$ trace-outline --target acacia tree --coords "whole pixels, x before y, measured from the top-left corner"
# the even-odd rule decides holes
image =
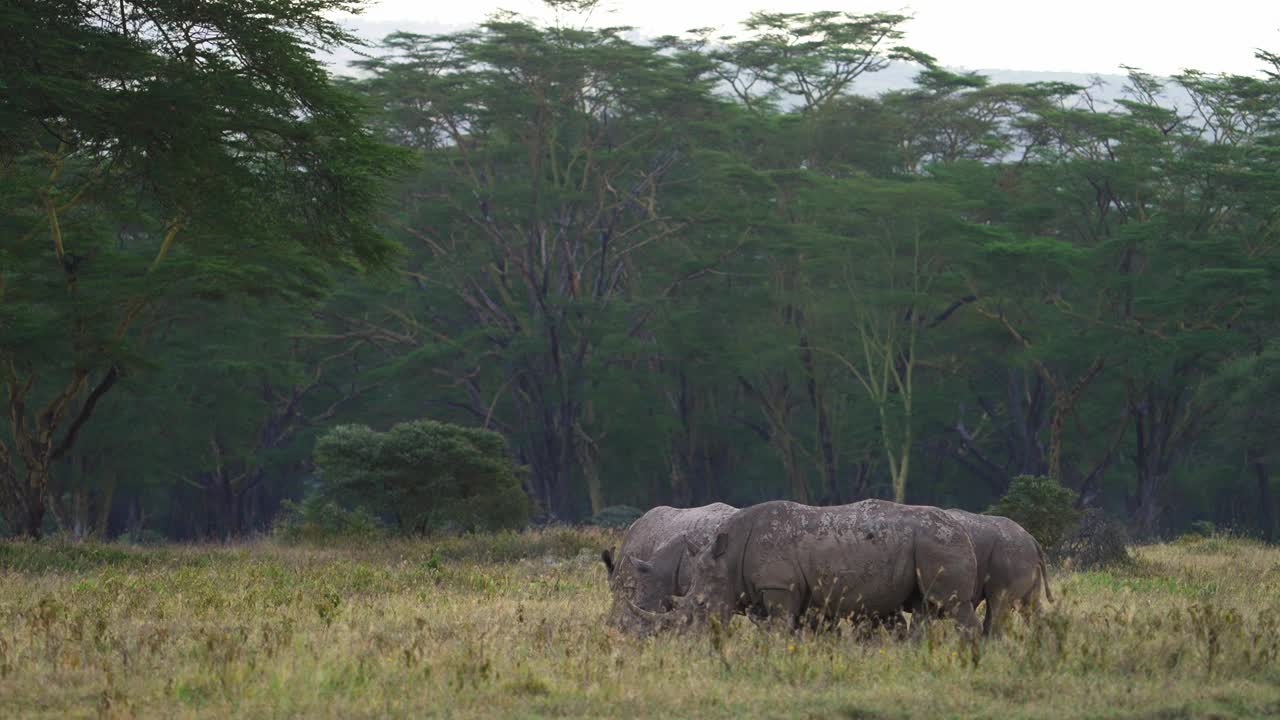
[[[810,272],[812,284],[827,291],[815,296],[809,307],[814,319],[817,350],[848,372],[879,438],[879,451],[885,460],[894,499],[905,501],[912,457],[917,451],[918,413],[922,396],[938,393],[936,384],[921,377],[924,370],[941,378],[955,371],[954,364],[930,339],[959,309],[970,302],[960,271],[984,234],[963,220],[957,196],[939,183],[918,181],[860,181],[840,181],[838,195],[825,203],[821,218],[828,234],[823,254],[816,255]]]
[[[718,230],[695,249],[686,240],[689,229],[724,218],[710,198],[691,196],[668,208],[666,188],[697,182],[697,168],[731,161],[719,156],[700,158],[690,140],[728,110],[711,96],[704,71],[660,50],[627,42],[618,28],[541,27],[503,15],[470,32],[433,37],[398,34],[386,39],[391,55],[364,64],[374,74],[366,89],[383,109],[388,135],[422,153],[423,171],[400,207],[402,230],[422,259],[415,271],[423,281],[424,306],[408,323],[424,329],[425,347],[416,352],[435,356],[428,371],[456,394],[452,404],[486,425],[506,431],[531,472],[529,489],[547,511],[563,517],[577,512],[572,487],[584,481],[593,506],[604,503],[595,464],[597,435],[590,400],[594,369],[615,361],[599,352],[606,339],[623,357],[640,358],[658,305],[736,246]],[[656,256],[672,259],[668,268],[652,261]]]
[[[748,109],[765,113],[775,108],[778,102],[797,101],[804,114],[819,111],[846,93],[861,75],[883,70],[892,59],[932,63],[931,57],[907,47],[892,44],[905,36],[900,27],[909,16],[887,13],[858,14],[835,11],[785,13],[756,11],[741,23],[741,34],[714,35],[711,28],[695,29],[687,39],[665,38],[665,42],[703,53],[720,85]]]
[[[1262,171],[1261,134],[1274,110],[1273,90],[1256,78],[1207,77],[1193,72],[1174,80],[1191,105],[1179,107],[1154,78],[1134,70],[1118,103],[1106,108],[1080,90],[1077,103],[1037,102],[1016,120],[1028,149],[997,185],[1001,196],[986,195],[988,217],[1006,223],[1011,234],[987,246],[983,263],[974,267],[976,310],[1000,328],[1042,391],[1033,395],[1047,440],[1042,462],[1047,473],[1076,484],[1082,498],[1097,499],[1105,470],[1130,456],[1131,482],[1110,490],[1124,495],[1136,533],[1148,536],[1157,530],[1164,487],[1177,462],[1209,428],[1221,403],[1196,389],[1215,365],[1236,352],[1266,312],[1266,278],[1274,277],[1272,211],[1255,196],[1270,172]],[[1077,427],[1084,408],[1105,427],[1094,433]],[[1086,393],[1103,389],[1120,403],[1090,402]],[[1065,98],[1056,88],[1043,99]]]
[[[1275,398],[1280,391],[1280,344],[1271,339],[1264,347],[1220,366],[1212,379],[1199,390],[1222,401],[1225,408],[1224,419],[1235,430],[1224,438],[1228,447],[1238,453],[1248,475],[1252,475],[1254,490],[1253,505],[1256,515],[1254,519],[1264,538],[1269,542],[1275,539],[1277,510],[1272,487],[1272,471],[1278,458],[1273,440],[1280,427],[1280,413],[1275,403],[1258,400]]]
[[[327,0],[303,4],[281,0],[192,5],[174,0],[100,1],[20,0],[0,10],[7,37],[0,53],[7,102],[0,116],[0,232],[9,237],[0,271],[0,374],[10,423],[0,438],[0,504],[8,526],[26,535],[39,535],[53,488],[50,469],[69,453],[104,395],[137,366],[137,352],[179,298],[199,297],[214,301],[240,292],[265,297],[314,297],[323,292],[329,266],[349,267],[384,263],[394,250],[373,228],[381,181],[394,170],[397,154],[363,130],[352,97],[334,89],[310,49],[353,41],[327,14],[359,10],[355,2]]]

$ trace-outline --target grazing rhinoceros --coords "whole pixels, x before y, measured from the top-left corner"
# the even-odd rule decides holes
[[[896,504],[876,499],[842,506],[815,507],[777,500],[742,509],[724,521],[713,541],[696,556],[688,594],[677,599],[672,613],[654,613],[633,606],[632,611],[659,629],[705,622],[711,615],[726,623],[734,612],[786,618],[795,629],[806,611],[814,611],[814,620],[838,621],[842,617],[892,618],[905,608],[941,611],[956,620],[967,633],[975,634],[980,627],[970,603],[977,571],[973,545],[961,525],[939,508]]]
[[[1053,599],[1049,586],[1042,548],[1033,536],[1017,523],[1005,517],[976,514],[958,509],[950,509],[945,512],[958,521],[966,530],[974,546],[977,565],[977,577],[972,602],[974,609],[985,598],[987,606],[982,630],[985,635],[997,634],[1007,612],[1013,607],[1020,607],[1027,611],[1033,610],[1038,604],[1041,585],[1049,600]]]
[[[632,602],[645,610],[662,609],[661,600],[675,592],[676,576],[680,571],[680,555],[669,550],[661,560],[653,557],[658,547],[672,540],[678,541],[681,554],[687,546],[696,552],[711,540],[722,521],[737,511],[735,507],[721,503],[715,503],[704,506],[684,509],[662,506],[654,508],[635,521],[628,529],[616,554],[612,549],[603,549],[601,557],[608,571],[608,582],[613,600],[606,622],[617,627],[634,627],[629,611]],[[688,569],[684,573],[687,588]]]

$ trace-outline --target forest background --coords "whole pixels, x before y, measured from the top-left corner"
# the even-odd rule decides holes
[[[1274,540],[1276,431],[1280,424],[1280,255],[1280,56],[1259,51],[1265,71],[1253,77],[1192,71],[1161,79],[1134,69],[1118,90],[1062,83],[996,84],[902,45],[900,14],[752,14],[732,37],[700,33],[635,42],[620,29],[583,26],[575,13],[592,3],[554,2],[566,12],[550,25],[499,14],[474,30],[431,36],[394,33],[359,64],[359,79],[330,78],[312,52],[353,39],[316,10],[353,10],[348,2],[257,1],[255,15],[170,2],[16,2],[0,20],[15,30],[0,49],[6,104],[0,116],[0,503],[4,533],[179,539],[229,538],[270,529],[287,503],[324,493],[316,441],[336,428],[430,419],[500,433],[537,522],[588,520],[611,506],[749,504],[778,497],[822,505],[874,497],[983,510],[1019,475],[1048,475],[1149,538],[1204,521]],[[890,60],[917,65],[914,87],[869,97],[854,91]]]

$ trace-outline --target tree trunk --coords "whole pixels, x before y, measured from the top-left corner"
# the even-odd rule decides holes
[[[894,495],[894,501],[898,503],[906,503],[905,491],[909,475],[910,455],[910,435],[904,442],[899,459],[896,463],[891,464],[892,470],[892,484]]]
[[[771,382],[769,377],[765,377],[758,388],[744,377],[740,376],[739,383],[748,393],[756,398],[768,424],[768,431],[760,433],[779,455],[790,490],[791,500],[798,503],[809,504],[811,498],[807,480],[800,468],[796,456],[796,448],[791,426],[790,383],[784,375],[779,382]]]
[[[604,499],[602,485],[595,456],[595,450],[590,438],[579,427],[576,439],[577,460],[583,474],[587,487],[590,505],[590,511],[593,516],[600,512],[604,506]]]
[[[1131,413],[1134,425],[1136,445],[1134,459],[1136,470],[1136,488],[1128,503],[1132,529],[1139,538],[1149,538],[1154,527],[1157,511],[1155,505],[1155,495],[1159,478],[1151,469],[1151,458],[1152,452],[1148,445],[1147,428],[1145,421],[1145,411],[1141,411],[1131,404]]]
[[[119,477],[117,473],[111,473],[108,480],[96,496],[96,511],[92,531],[98,538],[105,540],[109,535],[109,520],[115,493]]]
[[[680,429],[671,433],[668,442],[667,456],[669,472],[671,500],[670,504],[675,507],[692,507],[693,489],[689,477],[694,471],[694,446],[693,431],[691,427],[687,378],[684,373],[680,371],[680,389],[678,395],[669,390],[666,393],[667,401],[672,410],[680,419]]]
[[[42,536],[46,507],[47,490],[49,483],[49,470],[47,466],[35,464],[29,460],[22,487],[25,492],[25,496],[23,500],[23,513],[20,521],[19,534],[32,539],[38,539]]]
[[[88,489],[81,487],[72,492],[71,524],[73,537],[79,540],[92,533],[92,524],[90,518],[90,493]]]
[[[870,483],[875,466],[874,459],[869,456],[865,460],[854,464],[852,483],[848,491],[839,499],[839,503],[847,503],[860,501],[871,497],[871,490]]]
[[[1261,454],[1251,451],[1251,460],[1255,474],[1257,495],[1257,521],[1266,542],[1271,543],[1275,538],[1275,507],[1270,487],[1270,481],[1267,466],[1260,458]]]
[[[517,382],[516,405],[522,424],[530,430],[524,452],[529,462],[533,485],[536,490],[539,503],[549,519],[565,520],[569,515],[571,507],[569,493],[575,461],[575,439],[573,435],[578,413],[572,403],[544,396],[542,386],[522,375]]]
[[[1155,535],[1158,525],[1160,511],[1158,497],[1166,472],[1163,460],[1163,445],[1160,441],[1164,437],[1159,418],[1148,418],[1148,405],[1133,405],[1132,410],[1136,443],[1134,460],[1137,472],[1135,493],[1130,497],[1131,526],[1135,536],[1141,539],[1149,539]]]
[[[674,448],[668,453],[670,484],[670,504],[674,507],[690,507],[692,502],[692,490],[679,453]]]
[[[1023,368],[1009,369],[1007,388],[1008,406],[1013,417],[1008,444],[1011,451],[1002,480],[1004,487],[997,489],[997,496],[1006,492],[1009,479],[1012,475],[1046,475],[1045,453],[1041,440],[1041,432],[1044,426],[1044,417],[1046,390],[1044,378],[1039,372],[1029,373]],[[993,412],[984,401],[979,400],[986,412]]]
[[[733,461],[731,444],[716,441],[704,444],[703,462],[705,477],[703,497],[704,502],[711,502],[719,500],[724,496],[724,489],[721,479],[729,477]]]
[[[30,504],[27,509],[27,513],[20,530],[21,534],[29,538],[38,540],[42,535],[45,507],[42,502]]]
[[[1138,504],[1133,516],[1132,524],[1135,536],[1140,539],[1149,539],[1154,537],[1158,529],[1160,514],[1160,508],[1154,492],[1159,483],[1153,482],[1146,486],[1147,490],[1141,493]]]
[[[794,443],[790,435],[780,435],[779,449],[790,488],[792,501],[802,504],[810,504],[811,500],[807,478],[797,462]]]
[[[229,542],[233,536],[233,529],[234,499],[231,484],[220,472],[218,479],[222,514],[221,520],[223,539]]]
[[[1082,377],[1068,390],[1055,393],[1054,409],[1050,427],[1050,448],[1048,464],[1048,476],[1061,482],[1062,476],[1061,460],[1066,419],[1074,410],[1085,389],[1106,365],[1102,357],[1097,357]]]
[[[830,420],[822,387],[818,383],[816,366],[807,334],[802,333],[800,357],[806,374],[808,397],[816,416],[817,426],[817,455],[821,481],[823,503],[833,504],[838,493],[838,471]]]
[[[113,366],[72,414],[72,404],[87,386],[89,374],[85,369],[76,369],[67,385],[43,408],[30,417],[26,405],[37,375],[31,374],[26,383],[20,383],[15,372],[7,382],[8,407],[12,425],[11,438],[14,444],[13,450],[0,441],[0,492],[5,502],[5,512],[17,516],[14,524],[23,536],[38,538],[41,534],[45,516],[51,496],[50,467],[74,448],[81,428],[91,417],[98,401],[115,383],[120,375]],[[20,460],[23,470],[19,479],[12,457],[15,453]],[[67,419],[60,441],[57,435]]]
[[[1196,406],[1194,394],[1189,394],[1190,381],[1184,381],[1185,375],[1174,375],[1174,381],[1158,385],[1150,382],[1141,392],[1131,383],[1127,382],[1126,392],[1135,435],[1135,449],[1134,462],[1138,473],[1136,491],[1128,500],[1135,532],[1139,537],[1149,538],[1155,534],[1159,523],[1159,494],[1178,454],[1194,442],[1206,417],[1212,412],[1213,406]]]

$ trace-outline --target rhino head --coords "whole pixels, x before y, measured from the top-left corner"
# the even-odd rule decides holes
[[[686,594],[673,597],[668,610],[656,612],[630,602],[631,613],[654,630],[681,629],[704,625],[714,616],[724,623],[728,622],[736,607],[737,588],[731,581],[727,534],[722,532],[693,558],[688,587]]]
[[[699,549],[686,534],[681,534],[665,543],[655,551],[648,561],[632,556],[627,557],[632,567],[635,581],[631,598],[635,605],[645,610],[666,612],[674,608],[673,596],[685,594],[691,581],[692,567]]]

